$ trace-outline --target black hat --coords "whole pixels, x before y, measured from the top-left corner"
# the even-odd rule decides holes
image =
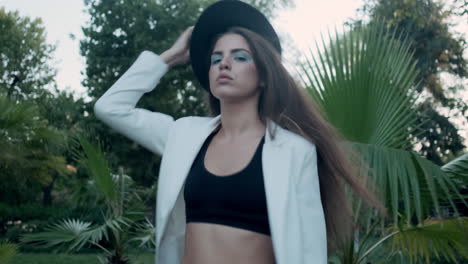
[[[209,66],[207,62],[208,60],[210,45],[214,37],[219,34],[226,31],[228,28],[236,26],[246,28],[260,35],[270,42],[277,51],[281,54],[281,47],[279,39],[274,29],[265,16],[258,10],[252,6],[238,0],[221,0],[206,8],[200,16],[193,29],[190,44],[190,58],[193,70],[198,80],[205,89],[209,92],[209,81],[208,74]]]

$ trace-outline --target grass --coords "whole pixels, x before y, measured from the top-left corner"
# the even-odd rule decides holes
[[[84,263],[89,264],[100,264],[98,258],[99,254],[77,254],[73,255],[61,254],[34,253],[21,253],[13,258],[12,264],[64,264],[62,263],[71,264],[80,264]],[[129,257],[133,260],[131,263],[138,264],[154,264],[154,257],[153,253],[146,253],[134,254]]]

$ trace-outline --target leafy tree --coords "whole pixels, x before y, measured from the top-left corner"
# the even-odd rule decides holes
[[[36,201],[39,193],[43,192],[43,202],[46,206],[52,203],[52,191],[57,178],[66,174],[66,132],[62,129],[70,126],[65,124],[64,118],[77,119],[79,115],[84,113],[75,108],[73,113],[65,111],[77,106],[81,101],[70,100],[71,96],[66,96],[55,87],[54,79],[56,72],[50,65],[52,53],[55,47],[46,43],[46,33],[41,20],[21,16],[16,12],[6,12],[3,7],[0,11],[0,106],[1,110],[0,123],[0,145],[4,150],[0,156],[1,180],[0,187],[2,200],[14,204]],[[56,96],[51,92],[50,88],[55,88]]]
[[[1,8],[0,15],[0,93],[5,93],[9,97],[14,97],[20,100],[22,99],[33,98],[45,92],[42,88],[52,84],[55,76],[55,70],[50,67],[48,63],[51,58],[51,53],[54,51],[55,47],[46,43],[46,34],[41,19],[31,19],[27,17],[22,17],[16,12],[8,12]]]
[[[66,131],[73,131],[79,129],[83,126],[83,121],[88,114],[84,98],[74,99],[73,93],[55,88],[53,93],[47,93],[36,99],[36,101],[40,103],[39,106],[40,115],[45,117],[47,119],[50,126]]]
[[[459,216],[457,200],[466,208],[468,204],[459,190],[467,185],[466,176],[468,172],[468,155],[464,155],[443,167],[438,166],[417,154],[408,150],[414,144],[408,135],[417,133],[418,123],[417,109],[414,104],[418,95],[416,84],[418,78],[417,65],[412,58],[408,42],[400,41],[398,37],[385,31],[381,24],[362,26],[328,39],[329,46],[317,47],[320,54],[308,56],[302,65],[303,81],[306,88],[330,122],[338,129],[345,139],[344,148],[356,151],[363,157],[359,160],[353,159],[371,181],[371,185],[389,210],[389,216],[384,218],[377,216],[375,212],[363,206],[361,201],[350,197],[354,205],[355,222],[358,227],[353,240],[349,242],[349,248],[342,249],[334,259],[335,263],[351,264],[364,263],[390,263],[390,259],[399,256],[408,259],[428,260],[430,256],[455,261],[455,252],[468,259],[467,236],[468,218]],[[445,204],[451,209],[453,213],[444,213]]]
[[[453,2],[455,9],[454,13],[460,16],[464,16],[468,15],[468,1],[464,0],[453,0]]]
[[[414,58],[417,59],[417,66],[419,73],[418,78],[420,82],[417,88],[418,92],[429,91],[429,95],[420,106],[418,117],[420,124],[424,120],[429,120],[415,132],[419,135],[414,139],[421,142],[419,152],[431,160],[440,165],[459,153],[464,149],[463,140],[458,131],[447,115],[441,114],[440,108],[445,107],[455,112],[457,116],[467,121],[468,105],[464,100],[456,95],[465,88],[460,85],[449,87],[440,80],[441,73],[447,73],[453,77],[462,79],[468,77],[468,71],[467,62],[463,55],[466,46],[463,37],[455,35],[450,31],[449,18],[458,12],[454,10],[448,10],[443,2],[432,0],[397,0],[393,1],[375,0],[367,0],[362,10],[364,15],[369,17],[369,24],[384,22],[389,31],[405,34],[411,43]],[[353,21],[358,25],[363,23],[362,19]]]

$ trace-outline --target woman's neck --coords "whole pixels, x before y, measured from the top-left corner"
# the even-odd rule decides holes
[[[264,135],[265,131],[265,125],[261,121],[258,112],[257,103],[247,102],[231,104],[223,102],[221,104],[221,127],[218,136],[228,141],[232,141],[243,138],[250,137],[260,137]]]

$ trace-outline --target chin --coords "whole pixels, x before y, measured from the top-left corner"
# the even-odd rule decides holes
[[[235,92],[221,91],[217,91],[214,95],[215,97],[221,101],[236,101],[240,99],[246,97],[241,94]]]
[[[252,94],[244,91],[242,92],[238,90],[233,89],[233,87],[217,87],[213,94],[218,100],[228,102],[236,102],[245,100],[252,96]]]

